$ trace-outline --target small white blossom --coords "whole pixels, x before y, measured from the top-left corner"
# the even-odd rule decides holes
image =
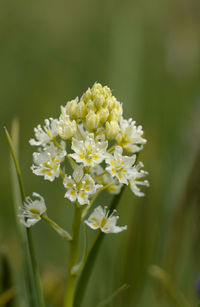
[[[40,124],[35,128],[34,129],[36,141],[35,139],[30,139],[29,141],[30,145],[37,146],[44,146],[54,139],[58,134],[57,125],[57,120],[52,118],[49,119],[45,119],[45,124],[43,130]]]
[[[110,165],[106,167],[106,170],[110,173],[112,177],[114,177],[118,178],[119,182],[124,184],[128,184],[128,179],[130,176],[133,164],[135,163],[136,157],[134,154],[132,157],[124,156],[122,154],[123,150],[121,146],[116,146],[114,153],[114,155],[108,154],[107,153],[106,163]]]
[[[147,180],[141,181],[140,179],[147,175],[149,173],[143,170],[141,170],[139,169],[143,167],[143,163],[141,162],[139,162],[138,165],[133,167],[132,170],[131,175],[129,180],[130,186],[131,189],[133,193],[137,196],[141,197],[145,195],[143,192],[141,192],[138,186],[138,185],[149,186],[149,182]]]
[[[108,145],[108,141],[102,141],[96,142],[94,138],[94,134],[91,133],[87,135],[85,141],[74,138],[72,140],[72,149],[73,149],[75,153],[69,155],[78,163],[83,163],[84,166],[89,166],[94,167],[94,166],[99,164],[105,159],[106,155],[106,150]]]
[[[58,122],[57,123],[57,127],[58,133],[61,138],[65,140],[70,139],[73,137],[77,130],[77,125],[75,120],[70,120],[70,116],[66,113],[66,109],[65,107],[61,106],[61,114]]]
[[[89,227],[95,230],[97,229],[101,229],[102,232],[107,233],[118,233],[122,231],[127,229],[127,226],[121,226],[123,227],[117,226],[116,225],[117,221],[119,217],[114,215],[115,211],[113,211],[111,215],[109,215],[109,211],[107,211],[105,207],[103,208],[100,206],[96,207],[93,212],[85,222]]]
[[[59,177],[60,171],[60,164],[64,159],[66,155],[66,151],[64,149],[62,150],[57,147],[52,143],[50,145],[45,147],[43,151],[33,153],[33,160],[35,164],[36,165],[32,165],[31,170],[32,168],[33,173],[39,176],[44,176],[44,179],[51,181],[52,181],[57,177]]]
[[[95,183],[91,176],[87,174],[84,175],[83,166],[77,166],[74,170],[73,174],[73,178],[70,176],[65,176],[63,183],[67,191],[65,195],[65,197],[74,202],[77,200],[80,205],[89,204],[89,196],[93,195],[100,187],[103,187],[100,185],[95,185]]]
[[[47,209],[45,203],[44,198],[40,195],[36,193],[31,194],[38,199],[33,200],[29,197],[27,197],[25,203],[24,201],[24,206],[20,215],[19,213],[20,222],[24,224],[26,227],[30,227],[37,223],[41,218],[41,215],[45,213]]]
[[[116,138],[117,142],[125,149],[130,152],[135,153],[139,151],[143,148],[142,145],[146,143],[146,139],[143,138],[143,132],[142,127],[141,125],[137,127],[135,124],[136,122],[131,119],[133,118],[126,120],[121,117],[120,124],[120,129],[119,133]]]

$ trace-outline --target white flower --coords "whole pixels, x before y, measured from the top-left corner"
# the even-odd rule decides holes
[[[92,167],[99,164],[105,159],[107,146],[108,146],[108,142],[106,141],[98,141],[96,142],[94,138],[94,133],[93,135],[92,133],[87,135],[85,141],[74,138],[72,140],[72,149],[73,149],[75,153],[69,155],[79,163],[83,163],[84,166],[90,166]]]
[[[92,176],[96,176],[95,181],[104,186],[108,186],[106,190],[111,194],[119,194],[123,185],[118,180],[118,179],[112,177],[109,173],[105,173],[104,169],[99,165],[91,169],[91,172]],[[99,175],[102,174],[104,175]]]
[[[44,129],[42,129],[41,125],[39,125],[35,128],[34,129],[36,140],[34,139],[30,139],[29,141],[30,145],[43,146],[44,146],[54,139],[58,134],[57,127],[57,120],[52,118],[48,119],[45,119],[45,122]]]
[[[61,138],[65,140],[69,139],[73,137],[77,130],[77,125],[75,120],[70,120],[70,116],[66,113],[66,108],[62,106],[61,107],[61,114],[58,122],[57,123],[57,127],[58,133]]]
[[[43,151],[33,153],[33,160],[35,164],[36,165],[32,165],[31,170],[32,168],[33,173],[39,176],[44,176],[44,179],[51,181],[52,181],[57,177],[59,177],[60,171],[60,164],[64,159],[66,152],[64,149],[62,150],[57,147],[52,143],[50,145],[45,147]],[[63,144],[62,142],[62,146],[64,146]]]
[[[137,127],[135,124],[135,121],[132,120],[132,118],[126,120],[121,117],[120,124],[120,129],[119,133],[116,138],[117,142],[124,148],[128,151],[132,152],[133,153],[140,151],[142,149],[142,145],[146,143],[146,139],[143,138],[143,132],[142,127],[141,125]]]
[[[44,214],[47,209],[45,203],[44,198],[40,195],[36,193],[31,194],[38,199],[33,200],[29,197],[27,197],[25,203],[24,201],[24,206],[20,215],[19,213],[20,222],[24,224],[27,227],[31,227],[41,219],[41,215]]]
[[[140,170],[141,167],[143,167],[143,163],[141,162],[139,162],[138,165],[133,167],[132,170],[131,175],[129,180],[130,186],[130,187],[132,191],[135,195],[140,197],[144,196],[144,193],[139,190],[138,185],[149,186],[149,182],[147,180],[141,181],[140,179],[147,175],[149,173],[143,170]]]
[[[114,156],[110,154],[107,154],[106,163],[110,165],[106,167],[106,170],[110,173],[112,177],[117,177],[120,183],[127,184],[128,184],[128,179],[130,176],[133,164],[135,163],[136,157],[134,154],[132,157],[124,156],[122,154],[123,150],[121,146],[116,146],[114,153]]]
[[[103,187],[100,185],[95,185],[95,183],[91,176],[87,174],[85,175],[84,176],[83,166],[77,166],[74,170],[73,174],[73,178],[70,176],[65,176],[63,183],[67,191],[64,197],[66,197],[67,198],[73,202],[78,201],[80,205],[89,204],[89,196],[94,194],[100,187]]]
[[[114,210],[111,215],[109,215],[109,211],[106,212],[106,208],[105,207],[103,208],[100,206],[96,207],[93,212],[85,222],[89,227],[95,230],[100,228],[102,232],[107,233],[118,233],[122,231],[127,229],[127,226],[121,226],[123,227],[116,226],[117,221],[119,217],[118,216],[114,216]]]

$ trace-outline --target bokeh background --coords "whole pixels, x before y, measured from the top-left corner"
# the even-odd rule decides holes
[[[106,306],[113,307],[130,306],[147,307],[175,306],[171,295],[162,279],[156,278],[155,265],[159,266],[170,275],[170,287],[177,293],[182,292],[192,307],[199,301],[198,280],[200,273],[200,100],[200,4],[199,0],[125,1],[104,0],[64,1],[41,0],[31,1],[12,1],[0,0],[0,125],[1,161],[0,184],[1,190],[0,213],[0,248],[7,256],[15,284],[18,277],[15,273],[20,262],[20,251],[14,214],[9,168],[9,150],[3,130],[4,124],[10,130],[12,120],[17,116],[20,122],[20,161],[27,195],[35,191],[43,195],[48,205],[49,215],[64,227],[70,230],[73,213],[73,207],[63,199],[63,188],[60,182],[49,183],[31,173],[32,149],[27,141],[33,136],[33,128],[47,117],[58,117],[60,105],[64,105],[67,101],[79,96],[96,81],[109,86],[119,101],[123,102],[124,117],[133,117],[138,124],[142,124],[148,141],[140,157],[149,173],[150,188],[146,190],[146,198],[139,199],[127,188],[118,209],[120,217],[120,225],[127,224],[129,230],[118,235],[108,235],[104,241],[93,272],[83,306],[93,307],[126,282],[129,288]],[[33,232],[48,306],[61,306],[68,254],[68,246],[42,221],[34,227]],[[105,194],[98,202],[109,204],[111,197]]]

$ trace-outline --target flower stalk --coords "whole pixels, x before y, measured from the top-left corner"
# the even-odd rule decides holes
[[[67,276],[67,283],[66,287],[64,303],[64,307],[73,307],[74,298],[77,275],[73,274],[72,268],[78,263],[79,249],[79,242],[80,232],[81,218],[82,208],[76,204],[75,206],[75,210],[73,223],[72,230],[72,240],[70,243],[70,251],[68,267]]]
[[[71,235],[65,230],[62,228],[56,223],[46,215],[44,214],[40,216],[42,217],[41,218],[44,220],[53,227],[54,230],[67,241],[71,241],[72,239]]]

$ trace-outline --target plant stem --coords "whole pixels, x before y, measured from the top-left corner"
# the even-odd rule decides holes
[[[75,212],[73,224],[72,229],[72,240],[70,246],[70,251],[68,268],[67,277],[67,283],[66,290],[65,294],[64,307],[73,307],[74,298],[76,282],[77,276],[72,274],[72,268],[76,265],[78,261],[79,247],[80,227],[81,222],[81,218],[82,208],[77,205],[75,207]]]

